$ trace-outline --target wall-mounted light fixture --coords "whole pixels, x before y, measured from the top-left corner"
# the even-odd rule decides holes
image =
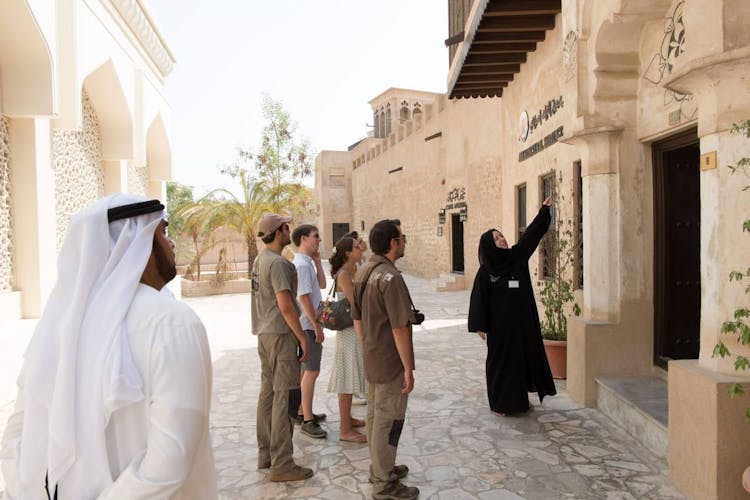
[[[446,218],[446,213],[445,209],[441,209],[438,213],[439,220],[439,224],[445,224]]]
[[[465,222],[467,219],[467,209],[468,208],[464,207],[460,209],[459,214],[459,219],[461,222]]]

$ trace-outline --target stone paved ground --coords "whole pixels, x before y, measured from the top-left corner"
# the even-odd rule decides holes
[[[534,410],[521,418],[495,417],[487,407],[484,378],[485,345],[475,336],[465,333],[468,292],[434,292],[429,280],[406,277],[416,304],[429,319],[414,332],[417,371],[399,449],[398,462],[407,464],[411,471],[405,482],[421,488],[421,498],[452,499],[542,499],[559,498],[592,499],[684,498],[666,478],[666,464],[637,443],[598,411],[581,407],[568,398],[563,382],[558,384],[559,394],[540,403],[533,396]],[[268,482],[267,472],[256,471],[255,413],[259,383],[259,364],[255,341],[249,334],[248,295],[237,295],[187,299],[207,325],[214,359],[214,396],[211,424],[221,499],[308,498],[337,499],[370,498],[371,488],[367,480],[368,454],[366,445],[338,442],[337,396],[326,392],[336,336],[330,331],[324,346],[323,366],[315,400],[315,411],[329,414],[323,426],[330,432],[325,440],[315,440],[295,431],[295,460],[315,471],[314,477],[304,482],[280,484]],[[10,402],[0,400],[0,418],[3,426]],[[354,406],[356,417],[365,417],[366,406]],[[0,352],[0,361],[14,355]],[[7,392],[8,380],[2,377],[3,390]]]

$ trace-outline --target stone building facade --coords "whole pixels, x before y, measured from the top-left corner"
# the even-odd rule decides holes
[[[38,317],[56,278],[55,261],[71,215],[98,197],[117,192],[132,192],[166,200],[165,181],[171,177],[171,148],[168,134],[170,110],[163,96],[163,82],[174,66],[174,58],[142,2],[130,0],[77,0],[64,2],[4,0],[0,17],[0,318]]]
[[[320,226],[330,231],[339,222],[366,233],[376,219],[400,217],[408,239],[403,268],[424,276],[463,271],[467,288],[477,268],[476,249],[480,232],[496,226],[515,242],[549,190],[552,177],[563,181],[557,188],[556,209],[567,221],[577,249],[574,279],[582,316],[570,319],[568,337],[568,392],[589,407],[597,404],[597,377],[660,377],[668,380],[669,403],[668,452],[671,479],[693,498],[741,498],[740,473],[750,462],[750,439],[744,417],[749,398],[729,399],[729,383],[750,383],[750,377],[736,371],[728,359],[712,358],[713,347],[721,338],[735,354],[750,354],[748,349],[720,332],[722,322],[731,319],[735,308],[748,303],[742,286],[728,281],[731,270],[750,268],[750,247],[742,230],[750,204],[741,179],[727,167],[750,155],[748,140],[730,132],[733,123],[750,118],[750,30],[750,3],[737,0],[598,0],[548,1],[450,0],[449,66],[447,95],[424,94],[423,116],[392,125],[391,133],[381,137],[382,127],[347,151],[320,154],[316,182],[322,206]],[[547,271],[542,250],[531,261],[532,272],[540,280]],[[418,93],[391,89],[379,97],[393,103]],[[337,176],[336,199],[329,196],[331,174]],[[372,101],[374,117],[380,112],[380,99]]]

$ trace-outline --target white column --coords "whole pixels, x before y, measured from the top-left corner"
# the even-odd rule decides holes
[[[10,134],[13,232],[14,236],[14,260],[16,268],[16,286],[22,293],[21,305],[23,317],[32,318],[40,315],[49,294],[56,280],[56,228],[54,174],[52,167],[50,119],[10,119]]]

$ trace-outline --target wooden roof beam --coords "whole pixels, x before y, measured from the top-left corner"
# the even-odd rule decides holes
[[[513,80],[514,76],[512,73],[494,73],[496,74],[472,75],[468,75],[464,74],[460,76],[457,83],[481,83],[504,82],[502,81],[508,82]]]
[[[510,42],[537,42],[544,41],[546,37],[546,32],[542,30],[536,31],[497,32],[489,31],[484,32],[480,30],[475,35],[472,45],[483,43]]]
[[[497,53],[528,52],[533,52],[536,48],[536,42],[520,42],[518,43],[488,43],[476,44],[471,47],[471,54]]]
[[[550,30],[554,28],[555,15],[530,15],[528,16],[513,16],[491,17],[483,17],[478,28],[478,32],[491,31],[506,32],[511,31]]]
[[[494,91],[474,91],[470,90],[462,91],[455,91],[451,93],[451,98],[467,98],[490,97],[502,97],[502,89]]]
[[[508,82],[496,82],[498,83],[486,84],[463,84],[457,83],[454,87],[454,91],[465,91],[474,90],[495,91],[508,86]]]
[[[484,16],[513,15],[555,14],[562,12],[561,0],[495,0],[489,2],[484,12]]]
[[[504,53],[496,54],[476,54],[471,51],[464,61],[463,67],[490,65],[502,63],[525,63],[527,59],[527,53],[525,52]]]
[[[520,70],[520,63],[498,63],[496,64],[489,64],[478,66],[473,66],[463,67],[461,73],[462,75],[487,74],[510,73],[518,73]]]

